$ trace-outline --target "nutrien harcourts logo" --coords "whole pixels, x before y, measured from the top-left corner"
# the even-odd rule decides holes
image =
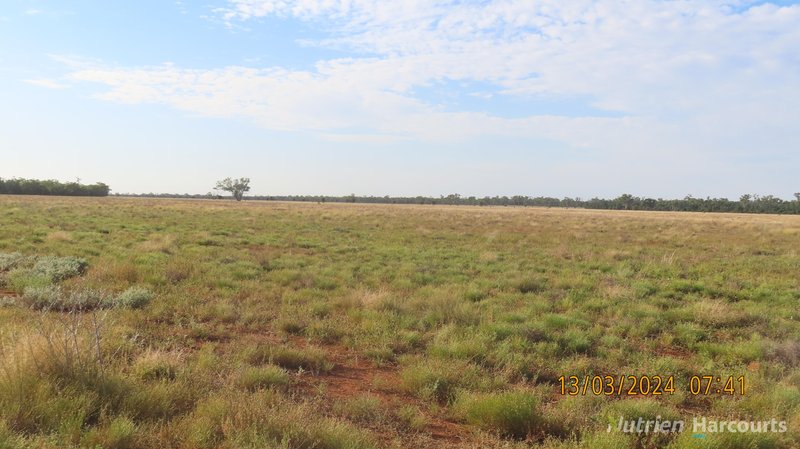
[[[722,433],[783,433],[787,431],[787,422],[774,419],[753,421],[735,420],[718,420],[699,416],[692,418],[690,429],[693,437],[701,439],[705,438],[707,434]],[[640,417],[636,419],[626,419],[621,415],[614,426],[611,422],[608,427],[607,432],[617,431],[625,433],[646,434],[671,433],[683,433],[687,428],[686,420],[663,420],[660,415],[653,419],[647,419]]]

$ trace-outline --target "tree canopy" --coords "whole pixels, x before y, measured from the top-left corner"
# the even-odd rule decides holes
[[[249,184],[251,179],[247,178],[240,178],[236,179],[226,178],[217,182],[215,189],[230,192],[237,201],[241,201],[245,193],[250,190]]]
[[[63,183],[56,180],[43,180],[16,178],[6,179],[0,178],[0,194],[35,195],[87,196],[107,196],[110,191],[110,187],[103,183],[97,183],[89,185],[81,184],[79,181]]]

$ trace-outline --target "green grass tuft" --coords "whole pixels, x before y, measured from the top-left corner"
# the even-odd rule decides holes
[[[245,367],[239,375],[236,381],[239,387],[252,391],[266,388],[285,389],[290,385],[291,379],[287,371],[277,366],[268,365],[259,367]]]
[[[545,434],[546,429],[545,420],[542,415],[539,398],[531,392],[517,391],[508,391],[497,393],[481,394],[467,393],[460,395],[453,407],[454,413],[469,424],[477,426],[487,431],[494,432],[506,437],[521,439],[531,436],[540,436]]]

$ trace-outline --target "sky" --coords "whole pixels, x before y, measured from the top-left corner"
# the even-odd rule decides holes
[[[108,183],[115,193],[207,193],[224,177],[250,177],[252,194],[279,195],[501,195],[613,197],[623,194],[680,199],[686,195],[736,198],[745,193],[770,194],[790,199],[800,188],[800,2],[728,0],[570,0],[188,0],[90,1],[4,0],[0,5],[0,176]]]

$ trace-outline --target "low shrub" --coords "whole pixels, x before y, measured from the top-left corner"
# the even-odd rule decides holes
[[[138,309],[143,307],[151,301],[154,295],[150,290],[142,287],[135,286],[129,288],[115,297],[110,299],[110,307],[116,307]]]
[[[108,300],[104,293],[94,290],[87,289],[68,292],[64,292],[60,287],[51,285],[43,287],[30,287],[26,288],[22,297],[22,303],[36,310],[73,311],[85,311],[98,308],[106,304]]]
[[[89,289],[84,289],[69,291],[64,291],[61,287],[53,285],[38,287],[27,287],[22,296],[22,304],[36,310],[67,311],[79,312],[93,310],[99,308],[140,308],[149,302],[153,295],[150,291],[139,287],[132,287],[114,298],[101,291]]]
[[[25,264],[29,258],[17,252],[12,253],[0,253],[0,272],[8,271],[21,265]]]
[[[32,269],[33,273],[41,275],[47,278],[53,282],[59,282],[63,280],[83,274],[88,266],[88,262],[85,259],[73,257],[44,256],[37,259]]]

